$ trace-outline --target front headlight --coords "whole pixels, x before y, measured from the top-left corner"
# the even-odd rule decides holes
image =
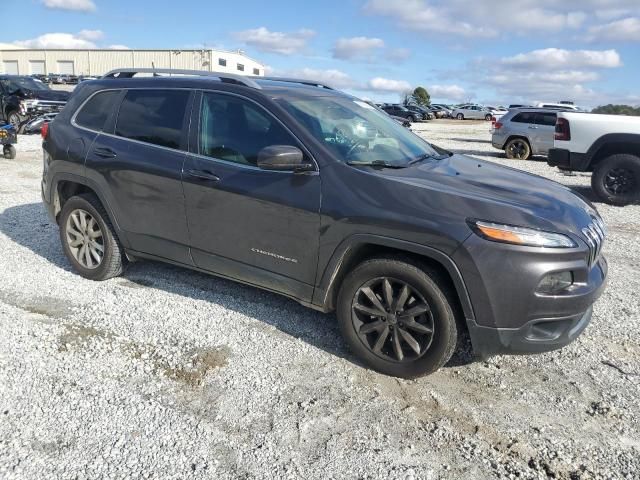
[[[566,235],[523,227],[499,224],[483,221],[473,220],[468,222],[474,232],[481,237],[491,241],[526,246],[553,248],[570,248],[577,247],[576,243]]]

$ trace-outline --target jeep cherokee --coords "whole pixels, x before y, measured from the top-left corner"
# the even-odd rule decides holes
[[[315,82],[277,78],[244,77],[213,72],[117,70],[99,80],[80,83],[63,112],[43,130],[44,166],[41,194],[51,216],[59,226],[62,249],[77,272],[88,279],[105,280],[122,273],[128,261],[145,258],[169,262],[277,292],[322,312],[336,311],[343,337],[356,355],[373,368],[390,375],[414,377],[435,371],[450,359],[460,337],[469,335],[475,353],[481,357],[505,353],[534,353],[560,348],[575,339],[589,323],[593,304],[604,288],[607,264],[601,252],[606,230],[596,209],[567,188],[543,178],[443,150],[426,142],[363,101]]]

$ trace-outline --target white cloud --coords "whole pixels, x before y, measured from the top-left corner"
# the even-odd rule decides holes
[[[128,46],[120,44],[112,44],[114,45],[110,45],[106,48],[113,50],[128,50],[130,49]]]
[[[434,98],[451,100],[462,101],[466,99],[469,96],[464,88],[454,84],[455,85],[431,85],[427,89],[433,101]]]
[[[397,80],[389,79],[381,77],[375,77],[368,81],[366,89],[368,90],[382,92],[396,92],[401,93],[412,89],[410,84],[403,80]]]
[[[308,41],[315,36],[315,31],[307,29],[302,29],[295,32],[288,33],[280,32],[270,32],[266,27],[261,27],[256,29],[251,29],[233,33],[233,35],[236,39],[263,52],[275,53],[285,55],[291,55],[303,51],[306,47]]]
[[[385,45],[383,39],[364,37],[362,37],[342,38],[337,40],[333,48],[333,57],[340,59],[372,59],[375,51],[384,47]]]
[[[553,48],[548,48],[519,54],[511,57],[502,58],[500,62],[502,66],[509,67],[551,69],[564,68],[613,68],[622,66],[622,62],[620,56],[616,50],[568,50]]]
[[[448,37],[437,36],[433,39],[448,38],[452,36],[473,39],[491,38],[510,35],[538,35],[543,32],[555,33],[566,36],[567,30],[584,30],[590,26],[595,13],[597,18],[612,19],[631,12],[638,12],[638,0],[565,0],[561,2],[554,0],[514,0],[499,2],[492,0],[405,0],[368,0],[364,7],[365,13],[387,17],[395,23],[398,28],[427,34],[444,34]]]
[[[46,49],[87,49],[96,48],[96,44],[91,41],[74,34],[66,33],[47,33],[33,39],[18,41],[13,42],[17,46],[25,48]]]
[[[78,32],[77,37],[85,40],[92,41],[96,41],[100,40],[104,37],[104,33],[100,30],[89,30],[85,29]]]
[[[48,8],[53,9],[57,9],[75,11],[79,11],[90,12],[96,10],[96,6],[93,0],[42,0],[43,5]]]
[[[358,83],[347,74],[337,69],[322,70],[307,68],[303,68],[303,69],[279,72],[280,71],[270,71],[268,75],[282,76],[294,78],[298,78],[315,81],[326,84],[337,89],[352,88],[358,88]]]
[[[634,17],[626,18],[601,25],[597,25],[589,28],[586,38],[587,40],[592,41],[640,41],[640,18]]]

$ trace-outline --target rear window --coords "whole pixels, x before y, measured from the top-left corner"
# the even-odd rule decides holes
[[[529,123],[533,124],[535,120],[535,113],[529,112],[521,112],[523,113],[519,113],[510,121],[514,122],[519,123]]]
[[[86,102],[76,117],[75,121],[77,125],[91,130],[102,131],[108,118],[111,113],[114,103],[120,94],[120,91],[107,91],[97,93]]]
[[[179,149],[182,136],[182,127],[185,115],[186,107],[190,92],[185,90],[129,90],[119,110],[115,134],[121,137],[145,142],[174,149]]]

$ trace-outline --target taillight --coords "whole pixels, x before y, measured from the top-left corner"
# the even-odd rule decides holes
[[[500,122],[496,121],[493,127],[494,127],[495,130],[498,130],[504,125]]]
[[[46,139],[48,135],[49,129],[49,123],[44,123],[41,128],[41,130],[40,132],[43,139]]]
[[[570,125],[568,120],[564,118],[558,118],[556,123],[555,130],[555,140],[564,141],[571,141],[571,136]]]

